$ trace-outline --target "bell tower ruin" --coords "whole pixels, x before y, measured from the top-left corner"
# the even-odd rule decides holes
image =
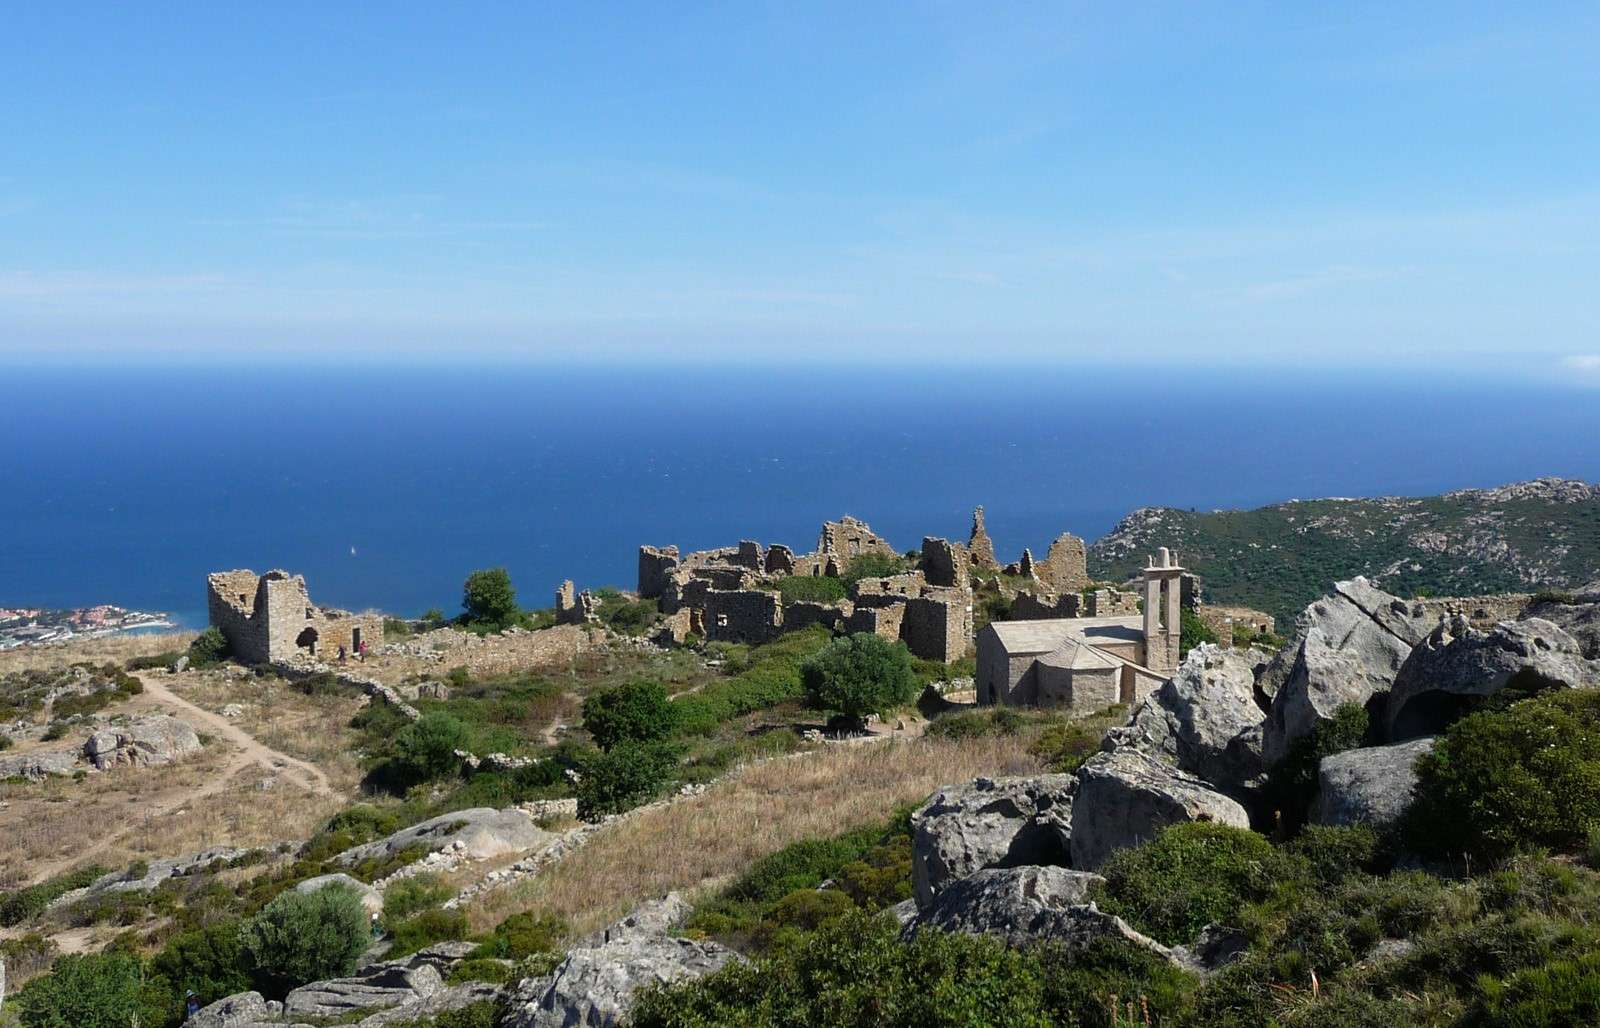
[[[1176,670],[1179,662],[1181,622],[1181,583],[1184,570],[1166,547],[1160,547],[1154,559],[1147,559],[1147,565],[1143,572],[1144,584],[1143,624],[1146,653],[1145,667],[1167,675]]]

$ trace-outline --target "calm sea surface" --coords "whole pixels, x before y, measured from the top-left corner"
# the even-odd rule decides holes
[[[1600,393],[1400,380],[1175,375],[1154,381],[1127,372],[1014,370],[913,375],[856,369],[621,370],[504,368],[22,370],[0,367],[0,604],[69,607],[103,602],[173,612],[190,625],[204,620],[204,575],[212,569],[284,567],[307,574],[319,602],[409,613],[458,607],[461,578],[474,567],[507,565],[527,605],[547,605],[558,581],[632,586],[639,542],[701,548],[751,538],[811,549],[821,520],[851,512],[905,549],[931,534],[964,539],[974,503],[986,505],[990,531],[1007,560],[1067,529],[1092,540],[1134,506],[1229,507],[1324,495],[1422,494],[1554,474],[1600,480]]]

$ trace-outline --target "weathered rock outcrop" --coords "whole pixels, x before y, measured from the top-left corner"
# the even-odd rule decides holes
[[[666,933],[688,908],[675,893],[663,901],[647,905],[568,954],[551,975],[523,981],[513,994],[503,1028],[563,1028],[615,1026],[625,1018],[638,991],[650,984],[676,982],[710,973],[739,958],[734,952],[713,942],[675,938]]]
[[[401,830],[383,839],[351,848],[335,856],[334,861],[346,868],[369,858],[388,858],[408,848],[419,846],[430,852],[444,849],[459,841],[463,844],[460,851],[472,859],[482,859],[545,845],[555,840],[555,835],[540,828],[528,814],[517,809],[472,808],[442,815]]]
[[[120,764],[136,766],[162,766],[199,751],[200,743],[197,733],[188,723],[168,715],[152,715],[120,727],[108,727],[91,735],[84,745],[83,754],[99,771]]]
[[[1074,779],[1069,775],[1045,775],[1028,778],[978,779],[967,785],[944,787],[912,816],[914,885],[918,907],[928,906],[937,892],[949,882],[988,867],[1065,864],[1068,860]]]
[[[318,876],[304,880],[295,885],[295,891],[302,894],[310,894],[331,886],[342,886],[356,893],[368,914],[381,913],[383,906],[383,898],[379,890],[348,875],[340,873],[332,873]]]
[[[1349,750],[1324,758],[1319,765],[1319,791],[1311,818],[1317,823],[1327,825],[1348,825],[1360,823],[1381,827],[1398,822],[1410,805],[1417,778],[1415,764],[1418,758],[1432,750],[1435,739],[1426,738],[1393,745]]]
[[[1167,825],[1189,821],[1213,821],[1248,829],[1250,822],[1245,808],[1201,779],[1134,749],[1094,755],[1078,772],[1078,787],[1073,803],[1070,848],[1072,867],[1084,870],[1095,870],[1116,850],[1146,842]]]
[[[1474,629],[1466,619],[1458,615],[1440,624],[1414,649],[1400,669],[1388,699],[1387,716],[1388,738],[1398,740],[1439,733],[1466,710],[1473,701],[1511,687],[1532,691],[1553,688],[1569,688],[1600,685],[1600,665],[1585,659],[1578,642],[1556,624],[1537,618],[1497,624],[1491,632]]]
[[[0,753],[0,779],[20,777],[37,783],[52,775],[71,775],[77,767],[78,753],[71,751],[37,751],[29,753],[6,755]]]
[[[1019,867],[983,870],[951,884],[904,930],[908,938],[927,926],[945,931],[995,935],[1016,947],[1045,940],[1071,948],[1083,948],[1102,938],[1122,938],[1167,956],[1169,950],[1133,929],[1119,918],[1101,911],[1089,900],[1090,886],[1104,880],[1094,874],[1053,867]]]
[[[1256,700],[1255,678],[1265,660],[1257,651],[1226,650],[1208,643],[1192,649],[1177,673],[1141,704],[1128,725],[1108,731],[1103,748],[1111,752],[1128,748],[1167,760],[1182,770],[1200,776],[1222,790],[1235,793],[1247,792],[1259,785],[1265,771],[1261,747],[1266,715]]]
[[[1539,600],[1530,605],[1523,616],[1542,618],[1559,626],[1577,641],[1585,658],[1591,660],[1600,660],[1600,580],[1579,591],[1571,603],[1548,600]]]
[[[351,977],[310,983],[290,991],[284,1000],[283,1011],[285,1015],[320,1017],[342,1017],[358,1011],[388,1008],[430,997],[444,988],[439,970],[430,964],[411,966],[408,961],[381,963],[364,968]]]
[[[227,997],[206,1006],[193,1016],[183,1022],[184,1028],[253,1028],[270,1024],[278,1024],[282,1009],[282,1003],[265,1001],[261,994],[253,991]]]
[[[1268,767],[1283,759],[1291,746],[1346,704],[1365,705],[1391,688],[1402,664],[1429,630],[1428,619],[1420,604],[1409,604],[1370,585],[1364,578],[1334,584],[1334,593],[1311,604],[1298,618],[1296,636],[1262,673],[1258,684],[1273,700],[1264,733],[1263,754]]]

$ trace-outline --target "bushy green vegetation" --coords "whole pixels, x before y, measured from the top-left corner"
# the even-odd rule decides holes
[[[615,588],[605,587],[596,592],[597,601],[596,614],[602,624],[621,634],[636,636],[644,635],[655,622],[658,615],[658,605],[657,600],[630,598]]]
[[[34,885],[21,888],[5,894],[0,900],[0,926],[9,927],[19,925],[40,913],[55,900],[66,893],[87,886],[97,879],[109,873],[111,869],[96,865],[91,865],[56,876]]]
[[[709,683],[694,694],[675,698],[672,704],[678,709],[678,731],[683,734],[709,734],[735,718],[752,712],[803,699],[805,694],[800,675],[801,663],[830,642],[831,634],[822,626],[812,626],[801,631],[788,633],[773,641],[742,654],[736,667],[730,656],[731,678]]]
[[[606,752],[597,754],[584,763],[577,789],[578,816],[585,821],[598,821],[609,815],[621,813],[650,800],[660,793],[673,778],[682,751],[666,742],[647,743],[623,743]]]
[[[130,672],[144,670],[167,669],[173,667],[183,654],[175,650],[153,655],[142,656],[129,659],[124,666]]]
[[[120,952],[65,956],[57,961],[51,973],[30,983],[14,1001],[23,1028],[125,1028],[132,1023],[160,1024],[164,1022],[161,998],[145,988],[141,963],[136,956]]]
[[[785,577],[779,580],[777,588],[785,603],[807,602],[820,603],[834,603],[845,599],[848,594],[845,582],[841,579],[830,576],[793,575]]]
[[[890,642],[874,634],[858,633],[835,640],[801,665],[801,677],[808,704],[819,710],[835,711],[859,725],[871,713],[883,713],[894,707],[910,703],[919,692],[919,683],[904,643]]]
[[[843,570],[841,577],[843,584],[848,588],[852,588],[864,579],[890,577],[904,573],[912,569],[913,563],[904,557],[895,554],[863,553],[853,558]]]
[[[675,732],[678,709],[670,703],[665,688],[657,682],[637,681],[589,695],[583,705],[583,726],[602,750],[608,752],[619,744],[656,742],[671,737]]]
[[[220,630],[214,626],[210,626],[200,633],[191,643],[187,652],[191,668],[201,669],[216,666],[230,655],[230,646]]]
[[[1204,821],[1170,826],[1149,844],[1116,852],[1100,871],[1106,880],[1103,908],[1122,917],[1139,929],[1168,945],[1189,943],[1208,922],[1233,923],[1246,903],[1266,898],[1278,865],[1276,850],[1264,837],[1250,831]]]
[[[241,928],[241,944],[265,993],[279,996],[295,987],[312,981],[345,976],[354,971],[358,958],[370,942],[368,920],[359,898],[352,889],[332,885],[306,894],[290,891],[281,893]]]
[[[469,574],[463,585],[463,626],[477,630],[498,631],[521,622],[522,615],[508,571],[502,567],[478,570]]]
[[[501,922],[470,956],[477,958],[522,960],[538,955],[556,953],[560,943],[570,927],[559,918],[534,912],[525,912],[512,915]]]
[[[1425,852],[1447,857],[1464,855],[1479,862],[1501,860],[1520,849],[1543,846],[1568,852],[1582,848],[1600,823],[1600,690],[1577,690],[1543,695],[1513,703],[1503,711],[1480,711],[1453,724],[1418,764],[1419,777],[1409,834],[1411,842]]]
[[[1207,643],[1214,643],[1218,641],[1215,633],[1190,607],[1182,607],[1180,614],[1180,655],[1185,655],[1196,646]]]
[[[461,763],[455,752],[467,746],[467,732],[459,720],[443,712],[431,711],[401,728],[394,738],[394,760],[400,773],[415,781],[433,780],[458,771]]]

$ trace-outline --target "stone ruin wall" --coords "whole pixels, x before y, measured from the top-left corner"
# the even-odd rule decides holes
[[[1038,576],[1047,589],[1057,594],[1076,593],[1090,584],[1086,563],[1086,548],[1082,539],[1070,533],[1062,533],[1051,545],[1043,561],[1038,567]]]
[[[970,589],[970,557],[965,546],[935,537],[925,537],[922,542],[920,567],[929,585],[962,589]]]
[[[990,571],[998,571],[1001,567],[997,559],[992,541],[986,531],[983,506],[977,506],[974,511],[971,530],[967,547],[972,568]]]
[[[266,620],[253,618],[260,581],[260,577],[247,569],[210,573],[207,581],[208,621],[211,626],[217,627],[228,641],[235,658],[243,663],[262,663],[271,659]]]
[[[331,658],[343,647],[348,655],[354,653],[359,642],[372,646],[383,642],[383,621],[380,614],[359,614],[316,606],[311,600],[303,577],[275,569],[260,577],[243,570],[208,575],[208,614],[211,622],[228,640],[235,659],[245,663],[261,663],[305,657]],[[248,588],[253,581],[255,588],[248,603],[239,603],[238,596],[251,594]]]
[[[784,631],[784,611],[778,593],[755,589],[711,590],[705,596],[703,611],[706,640],[754,644],[768,642]]]
[[[641,599],[659,599],[667,587],[668,579],[679,564],[679,551],[677,546],[657,547],[643,545],[639,547],[638,566],[638,593]]]
[[[838,521],[825,522],[820,533],[817,548],[817,554],[833,554],[842,559],[841,567],[855,557],[871,553],[893,556],[897,555],[891,544],[873,532],[867,523],[846,515]]]

